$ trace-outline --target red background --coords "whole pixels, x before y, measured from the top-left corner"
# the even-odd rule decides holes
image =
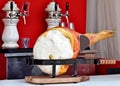
[[[27,24],[25,25],[23,24],[23,20],[21,16],[19,23],[18,22],[18,27],[19,37],[20,35],[19,44],[21,48],[21,38],[24,37],[29,37],[30,39],[30,47],[34,47],[33,46],[35,42],[35,41],[39,35],[45,31],[47,27],[47,22],[46,24],[45,20],[47,17],[47,12],[45,12],[45,9],[51,0],[41,0],[37,1],[33,0],[14,0],[16,4],[17,4],[19,8],[21,8],[24,1],[30,2],[30,13],[28,17],[27,18]],[[81,33],[85,33],[86,16],[86,0],[78,0],[80,1],[73,0],[56,0],[56,1],[59,5],[62,10],[63,13],[65,13],[65,5],[66,1],[67,1],[71,4],[69,4],[70,8],[70,13],[69,11],[70,15],[69,18],[71,22],[74,22],[75,26],[75,30]],[[0,23],[0,35],[2,35],[2,32],[4,28],[4,25],[1,18]],[[0,0],[0,8],[1,10],[4,6],[4,4],[9,0]],[[2,40],[0,40],[0,43],[2,43]]]
[[[47,27],[47,22],[46,24],[45,20],[47,17],[47,12],[45,12],[45,9],[51,0],[14,0],[16,4],[17,4],[19,8],[21,8],[24,1],[30,2],[30,13],[28,17],[27,18],[27,24],[25,25],[23,24],[23,20],[21,17],[20,20],[17,26],[18,28],[19,35],[20,37],[18,42],[20,46],[21,47],[22,47],[21,40],[22,37],[28,37],[30,38],[30,42],[29,47],[33,47],[36,40],[39,35],[45,31]],[[69,7],[70,11],[70,15],[69,18],[71,22],[73,22],[75,26],[75,30],[81,33],[85,33],[86,23],[86,0],[59,0],[55,0],[59,5],[62,10],[63,13],[65,13],[65,5],[66,1],[70,2],[69,3],[70,9]],[[5,79],[6,77],[6,60],[2,54],[0,54],[0,79]],[[2,44],[3,43],[1,38],[4,27],[4,25],[2,21],[3,16],[0,19],[0,48]],[[2,9],[7,2],[9,0],[0,0],[0,11],[3,15],[5,13],[2,10]]]

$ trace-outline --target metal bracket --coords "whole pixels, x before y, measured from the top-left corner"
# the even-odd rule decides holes
[[[80,64],[98,64],[99,63],[98,59],[87,59],[83,58],[71,59],[58,59],[50,60],[44,59],[40,60],[38,59],[34,59],[28,58],[26,63],[30,65],[52,65],[52,75],[49,77],[53,78],[57,77],[54,75],[56,75],[55,71],[56,73],[56,65],[70,65],[70,64],[74,65],[74,74],[71,76],[76,77],[77,75],[77,65]]]

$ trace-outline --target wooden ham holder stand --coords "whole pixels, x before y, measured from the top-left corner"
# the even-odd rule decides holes
[[[52,65],[53,69],[52,67],[52,75],[50,76],[26,76],[25,79],[27,82],[35,84],[45,84],[60,83],[69,83],[80,82],[84,81],[89,80],[89,76],[77,76],[77,65],[80,64],[98,64],[99,62],[99,60],[97,59],[88,59],[88,58],[86,59],[82,57],[75,59],[68,59],[60,60],[62,59],[52,60],[40,60],[36,59],[32,60],[29,59],[29,64],[32,64],[39,65],[37,64],[42,65]],[[55,76],[56,75],[55,73],[56,69],[56,65],[62,65],[62,64],[66,65],[70,64],[68,65],[72,64],[74,67],[74,71],[73,75],[69,76],[71,75],[67,75]]]
[[[53,84],[66,83],[73,83],[80,82],[84,81],[89,80],[89,76],[78,76],[74,77],[66,76],[60,76],[53,78],[52,78],[45,76],[47,77],[43,76],[26,76],[25,79],[27,82],[35,84]]]
[[[32,60],[29,59],[29,64],[42,65],[52,65],[53,69],[52,67],[52,75],[50,76],[26,76],[25,79],[27,82],[37,84],[44,84],[59,83],[69,83],[80,82],[84,81],[89,80],[89,76],[77,76],[77,65],[80,64],[97,64],[99,62],[98,59],[86,59],[82,57],[75,59],[64,59],[60,60],[62,59],[52,60],[40,60],[36,59]],[[61,64],[67,65],[69,64],[70,66],[70,64],[74,66],[74,71],[73,75],[69,76],[71,75],[67,75],[55,76],[56,75],[55,73],[56,69],[56,65],[63,65]],[[93,61],[90,61],[91,60]]]
[[[91,64],[89,60],[93,60],[92,63],[93,64],[97,64],[98,62],[98,60],[96,59],[88,59],[87,57],[87,59],[83,57],[79,57],[81,58],[71,59],[62,59],[48,60],[28,59],[28,62],[26,63],[37,65],[52,65],[53,69],[52,67],[52,75],[50,76],[26,76],[25,78],[26,82],[32,83],[35,84],[51,84],[56,83],[54,84],[61,83],[71,83],[80,82],[84,81],[89,80],[89,76],[77,76],[77,64]],[[55,73],[56,69],[56,65],[64,65],[62,64],[66,65],[70,65],[70,64],[74,65],[74,74],[72,76],[68,75],[54,76],[56,75]],[[82,35],[81,35],[79,39],[80,41],[81,50],[84,50],[87,46],[88,48],[89,43],[89,39],[86,37]]]

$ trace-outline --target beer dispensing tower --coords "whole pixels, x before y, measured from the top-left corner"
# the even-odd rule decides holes
[[[69,18],[68,20],[69,13],[68,12],[69,8],[69,4],[70,3],[66,2],[66,13],[62,14],[64,13],[61,13],[61,9],[60,9],[58,4],[53,0],[51,1],[53,2],[50,2],[45,10],[46,11],[48,12],[48,18],[44,21],[46,21],[48,25],[48,29],[54,27],[59,26],[61,21],[61,17],[65,16],[64,17],[66,18],[68,26],[69,26]]]
[[[28,14],[27,10],[28,6],[28,3],[26,2],[25,1],[22,9],[20,13],[20,10],[17,6],[13,0],[9,0],[2,9],[2,10],[6,12],[6,16],[7,17],[3,18],[4,26],[5,24],[2,36],[3,44],[2,43],[2,48],[18,48],[19,46],[17,43],[17,42],[19,39],[19,34],[17,28],[17,24],[19,21],[19,17],[22,16],[24,20],[24,24],[26,24],[26,19],[25,18]]]

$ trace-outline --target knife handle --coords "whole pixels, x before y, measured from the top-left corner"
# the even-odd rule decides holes
[[[69,2],[66,2],[66,11],[70,10],[69,9]]]
[[[55,1],[55,11],[57,11],[57,3]]]
[[[24,11],[27,11],[27,4],[28,3],[24,2],[24,6],[23,7]]]
[[[10,4],[10,11],[13,11],[13,1],[11,1]]]

